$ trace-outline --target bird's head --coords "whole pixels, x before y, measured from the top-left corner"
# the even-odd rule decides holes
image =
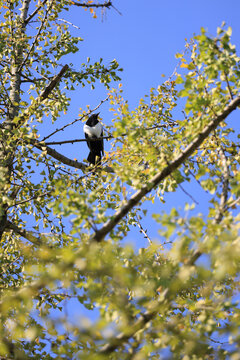
[[[86,125],[91,126],[91,127],[96,125],[98,122],[98,117],[99,113],[95,113],[97,114],[92,114],[88,119],[86,122]]]

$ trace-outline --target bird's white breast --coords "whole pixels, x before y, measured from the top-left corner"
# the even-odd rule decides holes
[[[102,132],[103,127],[102,126],[100,122],[98,122],[95,126],[91,127],[85,124],[84,125],[83,129],[86,134],[90,137],[97,136],[95,137],[100,137]]]

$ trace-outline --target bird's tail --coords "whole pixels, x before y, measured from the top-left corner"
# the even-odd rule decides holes
[[[90,152],[87,159],[88,162],[94,165],[99,164],[101,164],[101,152],[95,153],[97,152],[91,152],[90,150]]]

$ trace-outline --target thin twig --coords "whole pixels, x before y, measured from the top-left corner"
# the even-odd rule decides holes
[[[43,142],[47,139],[56,134],[57,132],[62,131],[69,126],[70,126],[79,121],[81,121],[86,117],[88,116],[95,111],[105,102],[109,100],[109,96],[107,96],[104,100],[100,100],[102,101],[92,110],[87,114],[83,115],[79,118],[76,119],[70,123],[67,124],[60,128],[55,130],[55,131],[50,134],[42,139]]]
[[[9,208],[14,207],[16,207],[23,204],[35,199],[39,198],[44,197],[47,195],[50,195],[52,193],[52,189],[51,191],[47,191],[42,194],[36,194],[29,198],[24,200],[20,201],[17,202],[12,205],[9,206]]]
[[[226,206],[224,211],[226,211],[231,208],[232,208],[240,203],[240,197],[238,197],[238,198],[234,200],[228,204]]]
[[[79,27],[68,21],[64,19],[59,18],[56,20],[61,21],[69,25],[70,25],[75,28],[79,30],[80,30],[80,27]]]
[[[152,241],[149,237],[147,233],[147,230],[144,230],[140,222],[140,217],[137,213],[137,219],[136,223],[140,230],[140,231],[148,241],[150,245],[152,245]]]
[[[226,72],[224,70],[225,80],[226,81],[229,94],[231,100],[233,100],[234,96],[233,98],[233,94],[229,83],[228,77]]]
[[[112,3],[111,7],[121,16],[122,16],[122,14]]]
[[[110,134],[110,135],[97,138],[79,139],[69,140],[61,141],[49,142],[45,142],[45,145],[49,146],[50,145],[59,145],[71,143],[82,142],[91,141],[108,140],[113,138],[116,139],[118,138],[114,138],[114,136]],[[164,124],[165,125],[157,125],[149,128],[145,128],[146,131],[153,130],[159,128],[165,128],[168,126]],[[124,137],[128,135],[128,133],[124,133],[120,135],[120,137]],[[43,138],[42,143],[44,140]],[[132,129],[128,130],[131,131],[131,130]],[[75,119],[78,120],[80,119]]]

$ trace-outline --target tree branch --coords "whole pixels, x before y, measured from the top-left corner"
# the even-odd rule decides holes
[[[231,101],[219,115],[215,116],[211,122],[199,133],[195,140],[193,140],[179,156],[165,167],[160,173],[156,174],[153,178],[131,197],[125,205],[112,216],[110,220],[99,230],[93,235],[92,240],[98,242],[102,241],[107,234],[115,227],[128,212],[140,202],[143,197],[147,194],[169,175],[183,164],[186,159],[191,156],[204,141],[209,135],[212,131],[216,129],[219,124],[234,110],[240,105],[240,95]]]
[[[75,160],[72,160],[61,154],[55,150],[47,146],[43,143],[38,141],[39,140],[31,140],[30,143],[40,150],[45,151],[46,151],[47,154],[64,164],[81,170],[84,171],[88,168],[88,166],[82,163]]]
[[[15,203],[10,206],[9,207],[9,208],[18,206],[22,204],[26,203],[32,200],[39,198],[44,197],[51,194],[53,192],[51,191],[47,191],[41,194],[38,194],[38,193],[27,199],[22,200]]]
[[[69,67],[66,63],[57,75],[55,76],[54,77],[42,92],[39,96],[40,100],[43,100],[47,98],[51,92],[57,85],[63,76],[69,68]]]
[[[115,137],[112,135],[107,135],[109,136],[105,136],[97,138],[79,139],[69,140],[61,141],[49,142],[45,142],[45,145],[61,145],[71,143],[81,142],[92,141],[107,140],[112,139]],[[163,125],[159,125],[153,126],[149,128],[145,128],[146,131],[152,130],[160,128],[165,128],[168,126],[164,124]],[[120,135],[120,137],[124,137],[128,135],[128,133],[124,133]],[[131,130],[132,129],[128,130],[131,131]],[[77,120],[79,120],[78,118]],[[117,139],[116,137],[115,139]]]
[[[46,146],[53,145],[60,145],[67,144],[71,143],[71,144],[79,142],[94,141],[104,140],[108,140],[114,137],[112,136],[105,136],[97,138],[80,139],[67,140],[61,141],[46,142],[44,143]]]
[[[96,8],[102,7],[100,8],[108,8],[112,7],[112,1],[107,1],[102,4],[84,3],[78,3],[74,1],[70,0],[71,4],[79,7],[91,8],[95,7]]]
[[[74,168],[82,170],[83,172],[90,168],[89,167],[89,166],[83,163],[79,162],[75,160],[72,160],[61,154],[55,150],[47,146],[43,143],[36,140],[30,140],[31,144],[39,149],[43,151],[46,151],[47,154],[64,164]],[[106,172],[112,173],[114,172],[112,168],[107,166],[103,167],[101,167],[102,170]]]

